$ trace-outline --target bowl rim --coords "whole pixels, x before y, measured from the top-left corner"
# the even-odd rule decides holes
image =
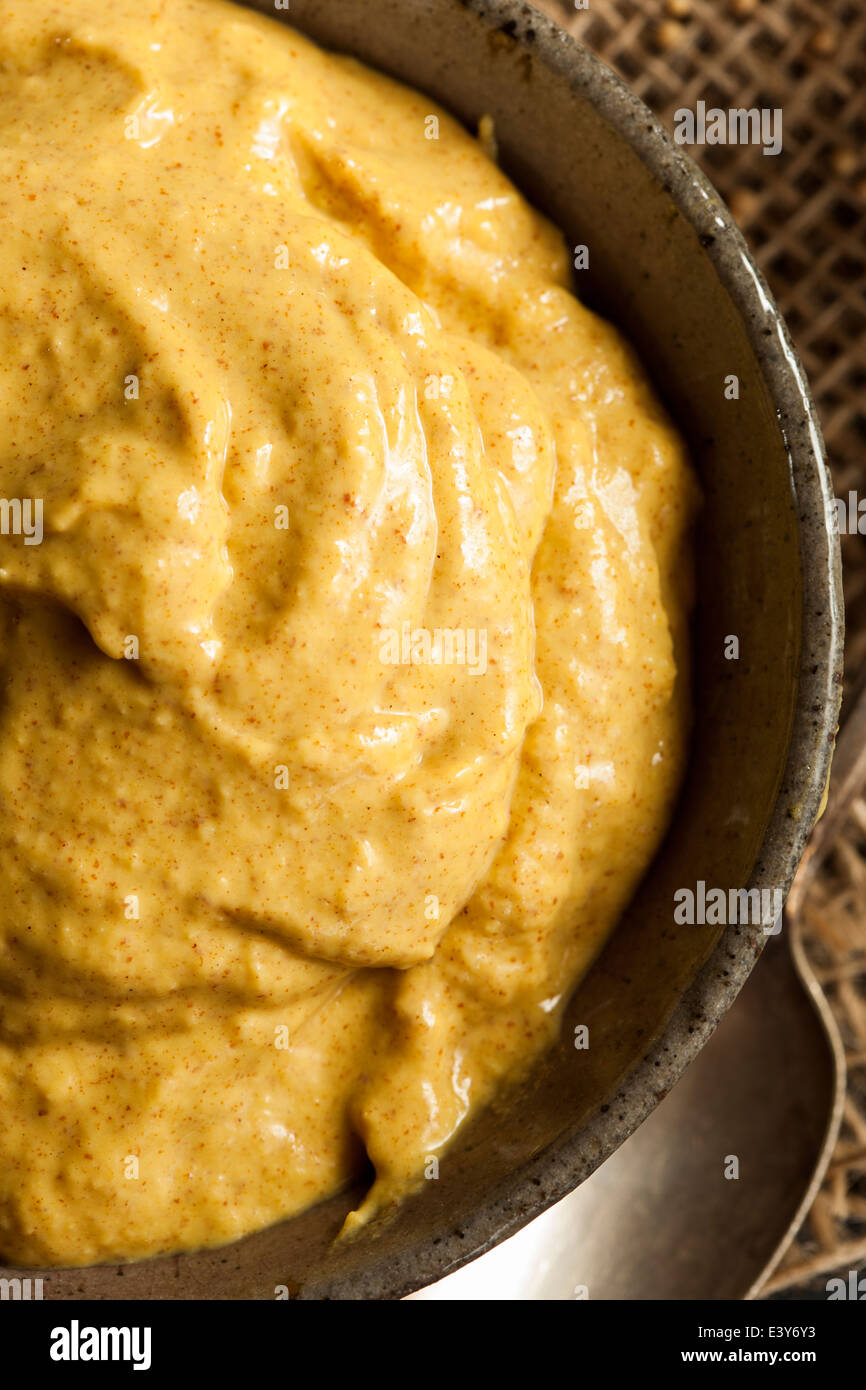
[[[494,30],[507,32],[517,45],[567,82],[635,152],[695,231],[746,331],[778,419],[789,460],[803,584],[798,683],[785,768],[748,887],[788,890],[826,791],[841,702],[844,632],[840,549],[832,487],[817,410],[790,334],[767,284],[721,195],[648,107],[608,65],[546,15],[519,0],[453,0]],[[582,1183],[638,1128],[699,1053],[737,996],[768,940],[745,937],[740,926],[728,926],[676,1005],[657,1043],[627,1074],[614,1097],[586,1123],[546,1147],[516,1171],[504,1195],[501,1190],[461,1218],[460,1232],[446,1231],[436,1244],[393,1252],[361,1272],[337,1276],[298,1294],[302,1298],[398,1299],[452,1273],[513,1234]]]
[[[474,14],[492,32],[506,32],[515,45],[565,82],[635,153],[695,232],[746,332],[778,420],[789,462],[802,577],[802,626],[796,692],[785,767],[747,888],[788,890],[826,791],[841,699],[844,631],[840,549],[833,492],[816,408],[790,335],[767,285],[720,194],[642,100],[604,62],[545,14],[520,0],[449,0],[455,9]],[[512,1235],[581,1184],[640,1126],[705,1045],[746,981],[768,938],[729,925],[675,1006],[657,1042],[627,1073],[615,1094],[587,1122],[565,1133],[513,1172],[507,1184],[461,1217],[460,1230],[444,1229],[440,1239],[378,1256],[373,1245],[369,1265],[353,1272],[313,1278],[293,1296],[302,1299],[396,1300],[450,1274]],[[303,14],[294,9],[271,16],[306,31]],[[259,0],[239,0],[254,8]]]

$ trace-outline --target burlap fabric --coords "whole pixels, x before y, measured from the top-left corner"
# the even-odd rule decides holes
[[[691,150],[730,205],[784,313],[812,383],[824,429],[837,496],[866,497],[866,0],[591,0],[581,9],[571,0],[538,0],[538,5],[617,70],[672,130],[677,109],[706,106],[782,108],[783,142],[780,154],[769,157],[756,145],[703,145]],[[767,1291],[824,1291],[829,1276],[866,1264],[866,787],[805,905],[809,953],[828,994],[845,1040],[849,1079],[844,1128],[826,1181],[808,1219]],[[866,539],[856,534],[842,538],[848,623],[847,670],[852,677],[866,665]]]

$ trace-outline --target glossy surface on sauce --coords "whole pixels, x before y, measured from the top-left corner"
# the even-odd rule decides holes
[[[345,59],[325,55],[290,30],[214,0],[0,2],[0,497],[41,500],[43,539],[0,536],[0,1110],[0,1253],[13,1262],[75,1264],[225,1242],[291,1213],[339,1187],[368,1153],[378,1171],[369,1211],[421,1180],[463,1119],[555,1036],[561,1004],[610,931],[662,836],[682,766],[686,722],[682,648],[687,589],[684,539],[694,495],[682,448],[621,339],[571,297],[568,252],[469,135],[428,101]]]

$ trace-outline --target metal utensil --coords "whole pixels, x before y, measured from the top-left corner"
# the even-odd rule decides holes
[[[783,934],[771,939],[735,1005],[671,1093],[617,1152],[581,1186],[509,1240],[447,1278],[413,1296],[424,1299],[738,1299],[756,1297],[788,1247],[819,1189],[838,1135],[845,1092],[844,1051],[836,1023],[803,947],[802,908],[811,883],[866,778],[866,671],[849,704],[838,742],[827,804],[807,847],[787,901]]]

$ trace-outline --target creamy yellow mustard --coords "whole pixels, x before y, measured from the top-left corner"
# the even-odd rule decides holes
[[[684,761],[686,534],[694,494],[683,450],[628,347],[570,293],[571,253],[492,162],[489,122],[480,143],[428,100],[345,58],[326,55],[285,26],[217,0],[0,0],[0,828],[0,1252],[10,1262],[76,1264],[226,1243],[332,1194],[371,1158],[377,1181],[357,1221],[423,1182],[464,1120],[556,1037],[565,1000],[604,942],[662,837]]]

